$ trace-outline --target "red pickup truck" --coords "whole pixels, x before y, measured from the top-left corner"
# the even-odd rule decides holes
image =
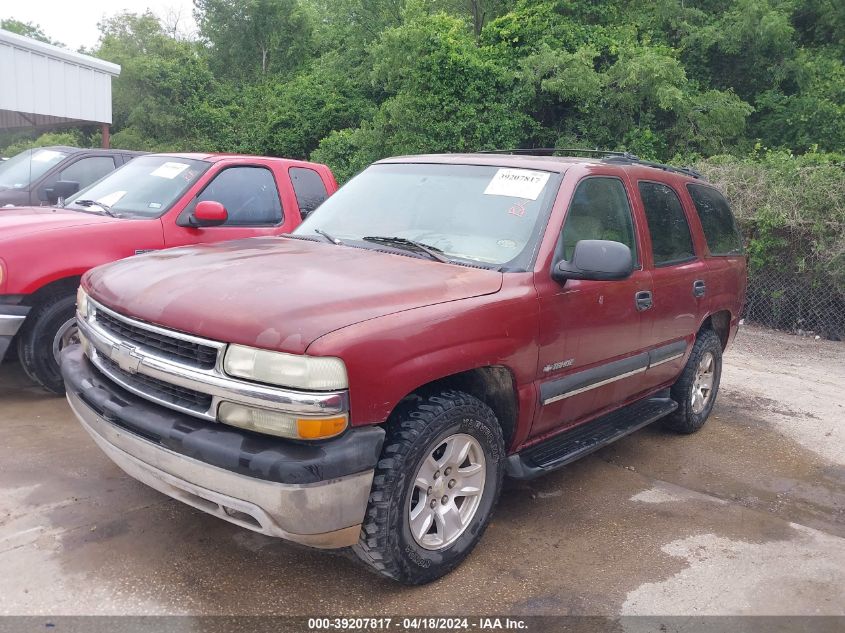
[[[294,160],[238,155],[208,154],[160,154],[140,156],[83,190],[67,198],[63,207],[0,209],[0,362],[15,339],[19,359],[28,376],[55,393],[64,393],[58,362],[61,349],[76,338],[74,299],[81,275],[94,266],[151,250],[255,236],[279,235],[290,231],[338,187],[327,166]]]
[[[394,158],[378,162],[351,180],[291,235],[149,254],[95,269],[83,276],[78,302],[81,343],[64,351],[62,368],[72,409],[99,446],[127,473],[174,498],[249,529],[322,548],[349,547],[370,568],[405,583],[429,582],[453,569],[475,546],[491,518],[503,477],[530,478],[556,469],[658,419],[681,434],[700,430],[712,410],[719,387],[722,353],[736,332],[746,284],[742,241],[725,198],[693,171],[647,163],[629,155],[580,158],[477,154]]]

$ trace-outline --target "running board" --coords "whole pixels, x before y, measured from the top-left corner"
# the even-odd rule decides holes
[[[530,479],[564,466],[640,429],[657,420],[675,411],[678,406],[677,402],[668,398],[649,398],[612,412],[594,420],[571,429],[513,455],[506,460],[506,471],[508,476],[518,479]]]

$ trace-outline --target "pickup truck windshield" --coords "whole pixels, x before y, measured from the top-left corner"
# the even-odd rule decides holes
[[[68,153],[50,149],[40,149],[36,148],[24,151],[7,160],[0,163],[0,188],[11,189],[20,189],[25,188],[38,179],[50,169],[66,157]]]
[[[66,200],[65,207],[93,212],[102,211],[95,204],[105,205],[115,215],[125,216],[158,217],[168,210],[211,164],[207,162],[170,156],[140,156]]]
[[[354,242],[356,246],[380,248],[391,243],[385,238],[412,240],[448,257],[499,266],[507,263],[532,250],[538,240],[537,226],[546,215],[556,191],[560,176],[545,171],[489,166],[442,164],[378,164],[370,167],[354,178],[328,199],[293,232],[300,235],[319,235],[318,230],[343,243]]]

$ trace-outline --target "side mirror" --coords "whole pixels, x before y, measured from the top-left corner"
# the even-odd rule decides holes
[[[80,188],[80,183],[73,181],[60,181],[62,180],[56,182],[51,186],[44,188],[45,199],[52,204],[57,204],[59,201],[69,197],[78,192]]]
[[[193,212],[188,219],[188,225],[195,228],[219,226],[225,223],[228,219],[228,213],[224,206],[219,202],[208,200],[198,202]]]
[[[552,272],[552,278],[561,283],[568,279],[607,281],[624,279],[631,275],[633,268],[633,261],[629,247],[619,242],[603,240],[581,240],[576,243],[574,253],[571,261],[562,261],[557,264]]]

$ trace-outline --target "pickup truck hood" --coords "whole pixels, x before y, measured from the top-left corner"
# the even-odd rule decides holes
[[[124,315],[210,339],[294,353],[304,353],[312,341],[336,329],[395,312],[498,292],[502,284],[502,273],[364,249],[289,238],[254,238],[240,241],[167,250],[135,257],[94,269],[82,281],[94,299]]]
[[[41,233],[45,231],[82,226],[105,222],[112,222],[116,219],[109,216],[66,209],[47,207],[10,207],[8,208],[0,208],[0,242],[17,239],[25,235],[33,233]]]

